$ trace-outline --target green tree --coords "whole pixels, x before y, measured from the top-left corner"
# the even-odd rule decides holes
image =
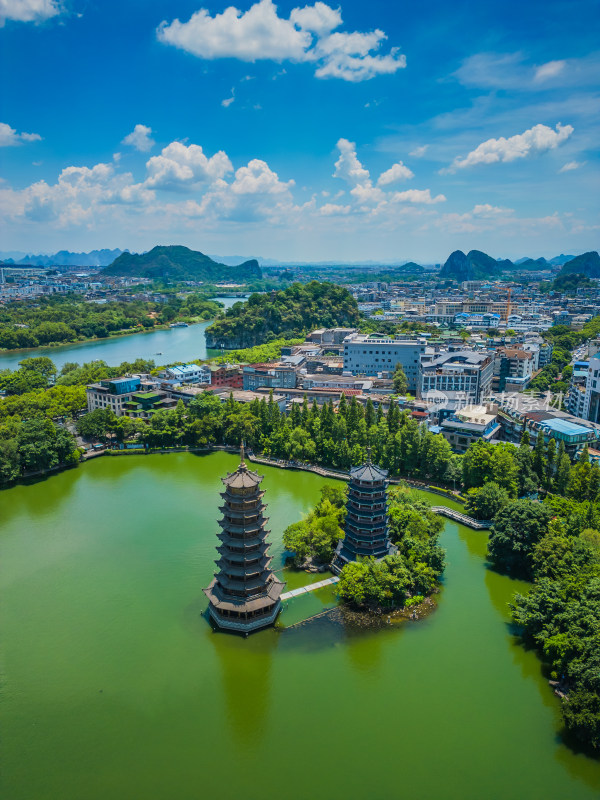
[[[547,531],[552,512],[545,506],[529,500],[515,500],[503,506],[495,517],[488,544],[488,557],[497,569],[510,574],[527,578],[531,577],[532,567],[531,561],[533,549]]]
[[[502,488],[496,483],[492,481],[485,484],[482,488],[469,490],[465,507],[465,512],[476,519],[487,520],[492,520],[496,515],[509,501],[510,497],[506,489]]]

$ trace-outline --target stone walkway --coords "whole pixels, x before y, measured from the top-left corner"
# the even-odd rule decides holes
[[[334,576],[327,579],[292,590],[281,595],[281,599],[282,601],[311,592],[312,591],[325,586],[337,583],[339,580],[339,576]]]

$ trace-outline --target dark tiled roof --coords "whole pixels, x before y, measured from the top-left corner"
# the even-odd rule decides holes
[[[350,471],[351,478],[354,479],[364,481],[378,482],[385,481],[388,475],[388,472],[375,465],[370,462],[367,462],[360,466],[352,468]]]

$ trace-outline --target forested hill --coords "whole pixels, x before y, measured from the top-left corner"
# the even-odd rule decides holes
[[[139,277],[158,279],[209,281],[228,281],[241,282],[261,279],[262,275],[258,262],[253,259],[236,266],[229,266],[214,261],[207,255],[180,245],[158,246],[143,254],[123,253],[101,272],[101,276],[109,276]]]
[[[589,278],[600,278],[600,257],[597,251],[590,251],[574,258],[564,264],[559,274],[560,276],[577,273],[585,276]]]
[[[330,283],[313,281],[303,285],[297,282],[284,290],[262,294],[252,294],[246,304],[237,303],[206,330],[207,346],[211,348],[225,347],[230,349],[251,347],[282,337],[289,338],[300,336],[317,327],[337,327],[356,326],[360,320],[356,301],[346,288]]]

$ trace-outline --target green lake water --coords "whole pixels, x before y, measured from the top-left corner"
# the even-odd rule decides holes
[[[215,553],[221,475],[237,466],[235,456],[217,453],[201,456],[186,454],[102,458],[38,483],[0,491],[0,636],[2,647],[0,788],[3,800],[195,800],[205,797],[257,800],[278,792],[287,800],[389,798],[576,800],[600,796],[600,763],[573,752],[560,741],[560,706],[542,676],[538,658],[518,645],[509,631],[506,603],[519,584],[484,568],[486,536],[447,521],[443,537],[448,563],[437,610],[428,619],[373,631],[353,631],[322,617],[299,626],[284,628],[336,602],[330,588],[292,601],[280,617],[283,630],[267,630],[245,639],[213,632],[202,614],[207,603],[200,589],[210,581]],[[275,569],[283,568],[282,530],[316,502],[323,479],[313,474],[264,468]],[[290,587],[318,579],[298,572],[290,580]]]

